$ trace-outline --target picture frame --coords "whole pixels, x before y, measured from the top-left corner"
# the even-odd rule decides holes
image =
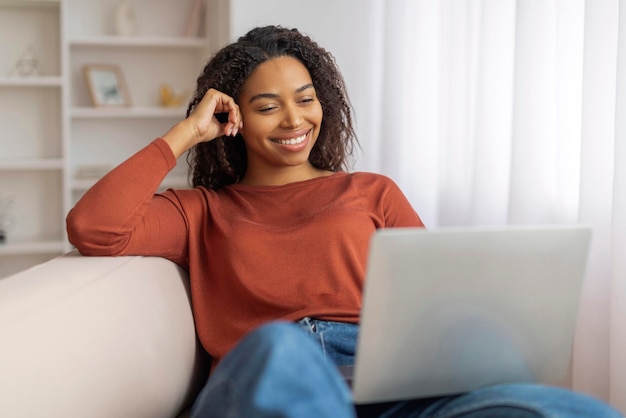
[[[120,67],[113,64],[88,64],[83,67],[83,73],[88,87],[92,102],[95,107],[127,107],[131,105],[130,97],[124,77]]]

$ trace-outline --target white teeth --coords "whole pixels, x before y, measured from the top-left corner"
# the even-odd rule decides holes
[[[302,143],[306,138],[306,134],[299,137],[285,140],[275,140],[275,142],[276,142],[283,145],[294,145]]]

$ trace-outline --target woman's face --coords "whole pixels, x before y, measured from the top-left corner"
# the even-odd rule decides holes
[[[304,65],[294,57],[284,56],[271,59],[259,65],[242,86],[241,94],[238,99],[243,121],[242,133],[247,151],[248,165],[244,180],[254,178],[265,178],[277,174],[310,172],[312,167],[308,161],[309,155],[318,137],[322,121],[322,107],[317,98],[310,74]]]

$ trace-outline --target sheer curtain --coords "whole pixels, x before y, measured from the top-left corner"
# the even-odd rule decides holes
[[[365,156],[357,169],[375,170],[389,175],[401,186],[428,226],[566,223],[585,223],[592,226],[594,233],[575,346],[573,387],[600,397],[626,412],[626,0],[393,0],[371,0],[375,18],[372,24],[372,56],[369,67],[372,102],[368,114],[376,115],[358,123]]]

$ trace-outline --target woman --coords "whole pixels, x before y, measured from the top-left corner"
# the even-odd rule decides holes
[[[189,270],[194,315],[200,342],[213,359],[211,376],[193,405],[192,416],[284,417],[419,416],[500,416],[517,412],[518,416],[619,416],[606,405],[573,392],[528,385],[514,385],[489,388],[461,396],[394,403],[355,408],[350,401],[350,392],[334,366],[353,363],[369,237],[377,228],[423,226],[421,220],[397,186],[387,177],[369,173],[347,173],[349,160],[356,141],[352,125],[351,109],[342,78],[331,55],[297,30],[278,27],[257,28],[221,50],[209,61],[199,79],[185,119],[112,171],[85,194],[67,218],[69,239],[85,255],[147,255],[167,257]],[[155,193],[160,182],[187,150],[194,189]]]

